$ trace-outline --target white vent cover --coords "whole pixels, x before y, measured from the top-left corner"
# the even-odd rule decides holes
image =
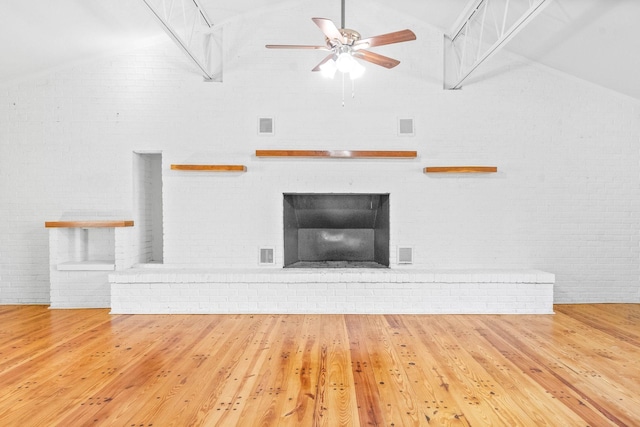
[[[259,250],[259,265],[273,265],[275,264],[275,260],[274,253],[275,251],[273,247],[261,247]]]
[[[414,126],[413,119],[411,118],[399,118],[398,121],[398,134],[401,136],[413,136],[414,134]]]
[[[274,121],[273,117],[260,117],[258,120],[258,134],[261,135],[273,135],[274,133]]]
[[[412,264],[413,262],[413,248],[411,247],[398,247],[398,264]]]

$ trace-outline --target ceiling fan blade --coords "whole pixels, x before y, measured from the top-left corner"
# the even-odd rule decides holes
[[[317,65],[311,70],[315,72],[317,71],[321,71],[321,66],[330,60],[332,60],[334,56],[334,54],[332,53],[326,57]]]
[[[314,22],[321,30],[330,41],[337,40],[344,44],[345,42],[344,37],[336,26],[331,20],[324,18],[311,18]]]
[[[367,38],[359,40],[354,43],[354,49],[358,50],[359,49],[385,45],[409,41],[416,40],[416,35],[410,30],[406,29],[399,31],[390,33]]]
[[[272,49],[304,49],[325,50],[330,50],[326,47],[328,46],[305,45],[279,45],[269,44],[264,46],[267,48]]]
[[[401,61],[372,52],[365,50],[359,50],[355,51],[353,55],[358,58],[389,69],[394,67],[398,65]]]

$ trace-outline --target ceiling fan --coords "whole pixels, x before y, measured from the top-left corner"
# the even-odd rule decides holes
[[[332,52],[322,60],[312,71],[320,71],[328,77],[333,77],[336,71],[349,74],[352,79],[359,77],[364,71],[364,67],[353,58],[360,59],[389,69],[398,65],[401,61],[378,54],[367,49],[373,47],[415,40],[416,36],[412,31],[408,29],[371,37],[363,38],[357,31],[345,28],[345,0],[342,0],[341,26],[340,30],[329,18],[312,18],[313,22],[318,26],[325,36],[325,45],[280,45],[268,44],[265,48],[274,49],[308,49],[328,51]]]

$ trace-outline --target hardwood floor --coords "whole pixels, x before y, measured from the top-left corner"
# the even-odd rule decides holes
[[[556,305],[554,315],[109,315],[107,310],[51,310],[42,306],[0,306],[0,426],[67,426],[90,425],[141,426],[233,425],[250,426],[374,425],[397,426],[635,426],[640,425],[640,304],[603,305]]]

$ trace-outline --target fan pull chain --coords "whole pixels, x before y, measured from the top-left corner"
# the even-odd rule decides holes
[[[345,74],[347,73],[342,73],[342,107],[346,106],[345,105]],[[354,99],[355,97],[355,80],[351,79],[351,98]]]
[[[344,97],[345,91],[345,73],[341,73],[342,75],[342,107],[346,106],[345,105],[345,95]]]

